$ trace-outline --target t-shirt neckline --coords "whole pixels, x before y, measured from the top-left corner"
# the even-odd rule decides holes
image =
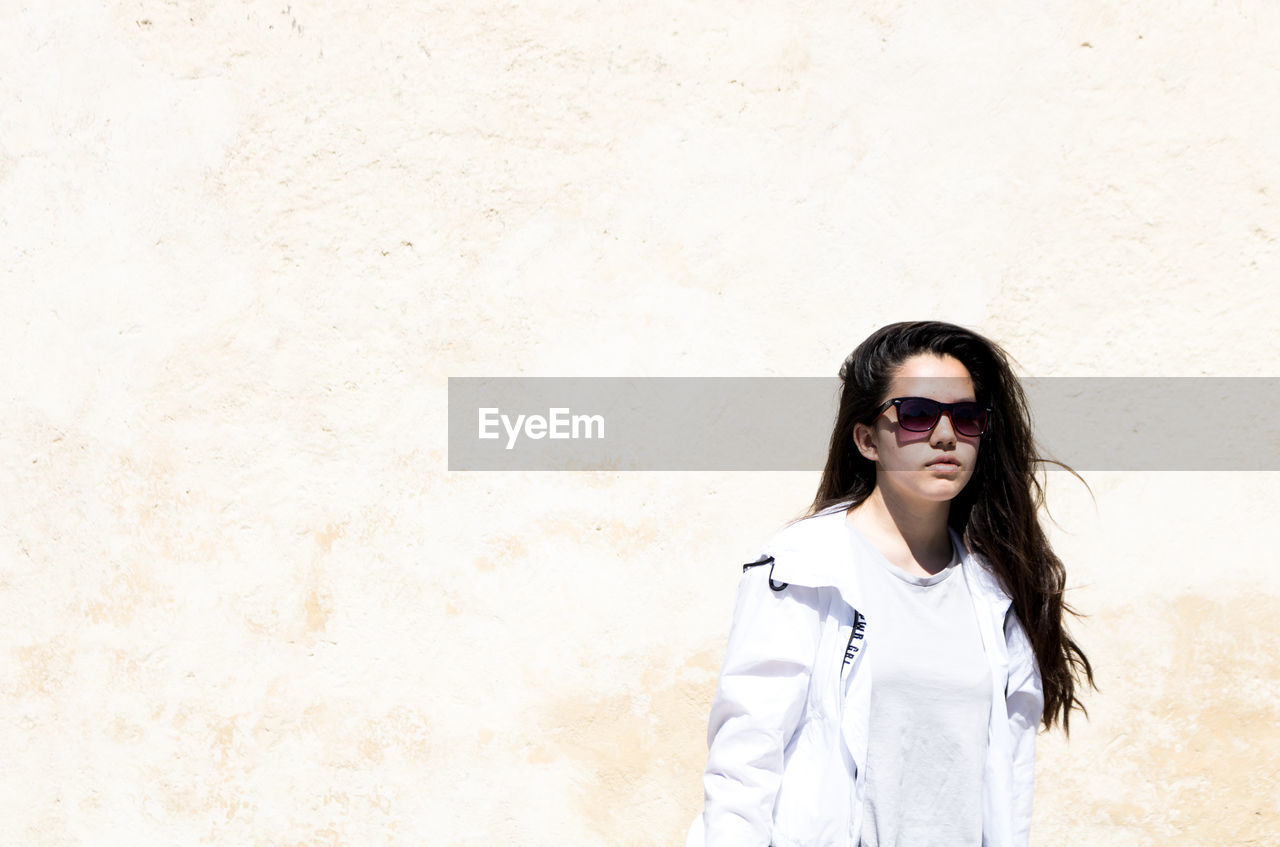
[[[949,528],[948,535],[952,543],[952,558],[942,570],[930,576],[919,576],[907,573],[898,566],[887,559],[879,549],[849,521],[846,514],[844,521],[848,529],[862,546],[869,550],[877,564],[893,576],[911,585],[926,587],[937,585],[952,575],[960,566],[960,555]]]

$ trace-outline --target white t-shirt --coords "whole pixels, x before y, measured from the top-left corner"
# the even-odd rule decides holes
[[[850,524],[860,554],[855,559],[865,594],[865,615],[873,638],[867,642],[865,660],[871,662],[872,682],[865,802],[860,847],[981,847],[983,779],[991,701],[990,667],[984,656],[976,614],[955,550],[950,565],[932,577],[913,576],[892,564]]]

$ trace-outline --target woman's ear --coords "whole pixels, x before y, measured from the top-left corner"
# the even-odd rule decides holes
[[[871,427],[864,423],[856,423],[854,427],[853,438],[856,447],[862,456],[871,461],[878,461],[878,452],[876,442],[876,433]]]

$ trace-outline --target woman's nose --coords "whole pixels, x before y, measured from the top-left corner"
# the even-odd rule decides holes
[[[939,419],[932,430],[930,436],[930,440],[931,444],[940,445],[955,445],[957,438],[952,426],[949,414],[945,413],[940,414]]]

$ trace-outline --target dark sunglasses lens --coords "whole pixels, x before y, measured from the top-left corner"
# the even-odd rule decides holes
[[[940,410],[938,404],[928,399],[916,398],[911,398],[903,401],[898,408],[898,422],[907,431],[922,432],[930,430],[938,421]]]
[[[951,410],[952,423],[956,431],[960,434],[971,437],[979,436],[984,432],[988,417],[986,409],[976,404],[959,404]]]

